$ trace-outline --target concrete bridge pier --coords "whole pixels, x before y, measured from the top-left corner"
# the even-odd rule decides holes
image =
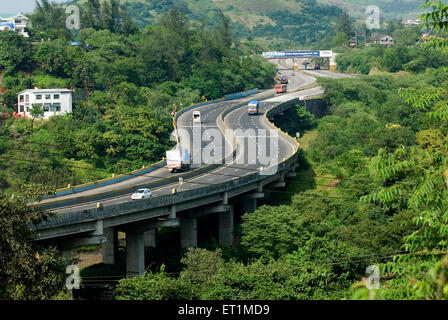
[[[143,275],[145,270],[145,254],[144,247],[145,241],[144,232],[135,232],[137,233],[130,232],[126,232],[126,274],[128,278]]]
[[[144,233],[144,241],[145,247],[153,247],[153,248],[157,247],[158,228],[153,228],[153,229]]]
[[[234,218],[233,205],[230,205],[228,211],[222,212],[219,213],[219,243],[222,244],[232,244],[233,242],[234,220]]]
[[[192,248],[196,248],[197,246],[197,218],[195,218],[185,217],[181,219],[180,227],[181,235],[181,248],[183,249]]]
[[[118,231],[113,228],[104,228],[103,235],[106,241],[102,243],[102,247],[103,263],[108,265],[112,265],[117,264],[118,250]]]

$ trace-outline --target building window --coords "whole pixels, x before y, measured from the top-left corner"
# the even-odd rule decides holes
[[[51,95],[50,94],[46,94],[45,97],[46,100],[50,100],[51,99]]]
[[[23,22],[19,19],[16,19],[15,22],[15,24],[20,24]]]
[[[51,104],[44,104],[43,108],[44,112],[46,112],[50,111]]]
[[[58,112],[61,111],[61,107],[60,103],[55,103],[51,105],[50,110],[50,111],[54,112]]]
[[[24,112],[24,106],[22,105],[20,105],[19,110],[19,112]]]
[[[60,95],[58,94],[54,94],[53,99],[58,100],[60,99]]]
[[[42,99],[42,95],[36,95],[36,100],[41,100]]]
[[[24,102],[24,97],[25,96],[21,95],[19,97],[19,102]]]
[[[29,102],[29,95],[25,95],[25,102]]]
[[[26,107],[26,112],[29,112],[29,107]]]

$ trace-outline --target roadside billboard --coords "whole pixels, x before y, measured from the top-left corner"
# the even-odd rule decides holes
[[[301,58],[318,58],[320,57],[331,58],[333,54],[331,50],[320,51],[302,50],[300,51],[283,51],[265,52],[263,53],[263,57],[267,59],[280,59]]]

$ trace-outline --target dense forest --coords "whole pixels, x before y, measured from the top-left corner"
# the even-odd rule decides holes
[[[64,10],[43,0],[31,17],[34,27],[30,30],[31,38],[27,39],[11,31],[0,33],[0,69],[2,73],[2,95],[0,111],[12,113],[16,108],[18,91],[30,88],[75,88],[76,100],[73,113],[65,116],[52,117],[49,121],[9,118],[1,119],[0,144],[0,189],[17,191],[22,183],[44,183],[57,187],[82,183],[137,169],[160,160],[172,143],[169,139],[172,128],[171,113],[173,104],[180,106],[222,97],[226,94],[256,88],[264,88],[273,85],[276,67],[257,56],[250,56],[240,49],[232,45],[226,16],[221,15],[221,22],[215,29],[194,24],[180,11],[171,10],[161,18],[159,25],[151,25],[141,31],[125,22],[126,12],[106,9],[114,7],[114,1],[106,2],[95,12],[97,1],[90,1],[81,12],[87,25],[76,34],[66,32]],[[76,40],[82,45],[71,45],[71,40]]]

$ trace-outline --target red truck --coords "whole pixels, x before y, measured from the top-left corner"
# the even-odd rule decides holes
[[[274,89],[275,93],[279,94],[284,93],[288,92],[287,91],[287,85],[285,84],[279,84],[275,85]]]

